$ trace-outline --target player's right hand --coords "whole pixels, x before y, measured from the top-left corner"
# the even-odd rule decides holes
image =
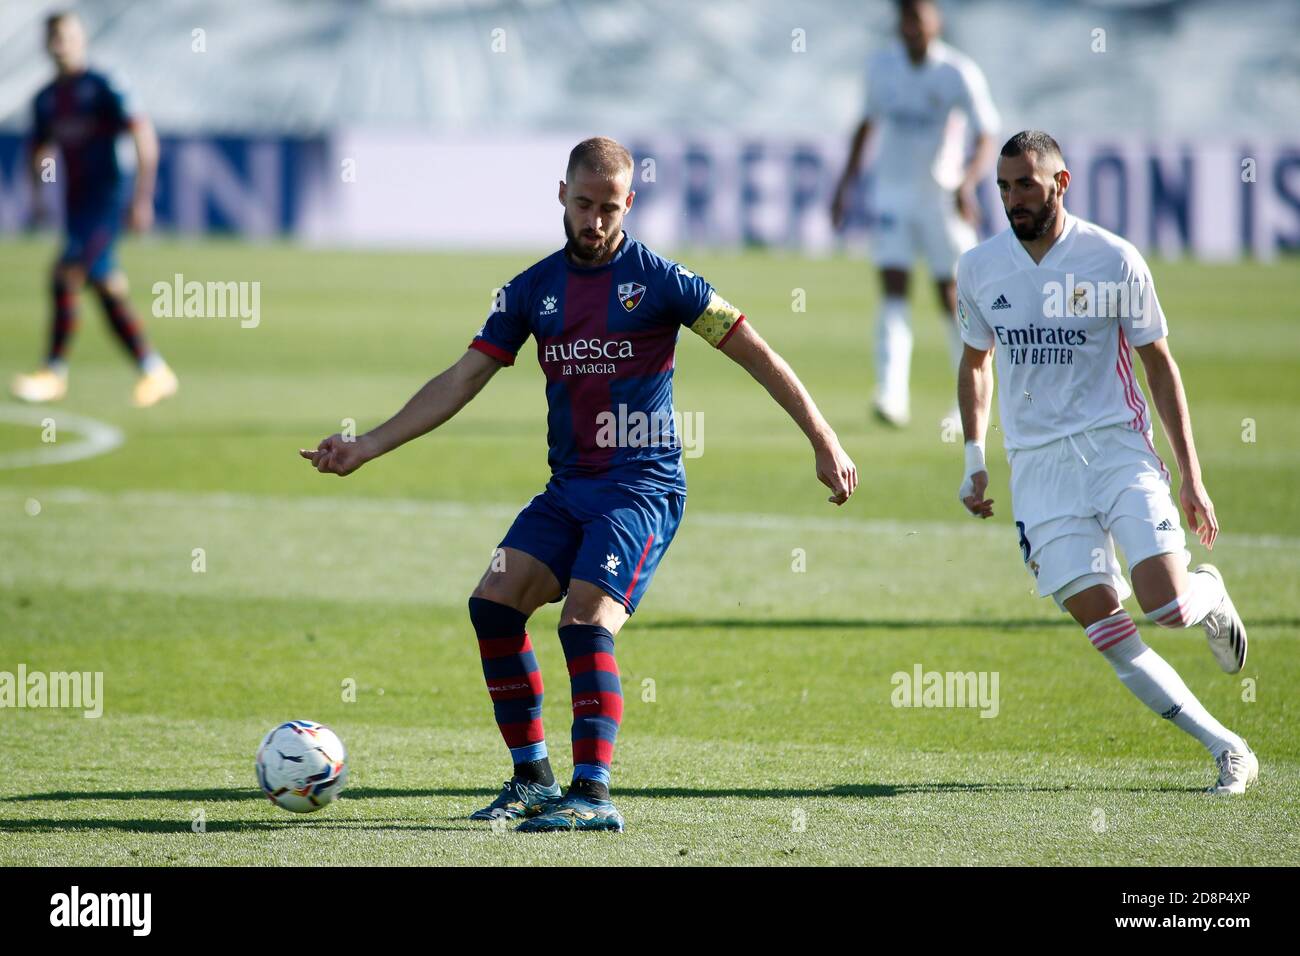
[[[310,461],[317,471],[323,474],[349,475],[370,459],[367,444],[362,436],[352,440],[345,440],[341,434],[336,433],[322,440],[315,450],[300,449],[300,456]]]
[[[816,468],[818,480],[834,493],[827,500],[838,506],[844,504],[853,493],[858,483],[857,469],[855,465],[837,441],[816,450]]]
[[[986,519],[993,516],[993,500],[983,498],[988,486],[989,476],[987,471],[978,471],[968,476],[959,489],[959,498],[972,516]]]
[[[131,203],[127,217],[128,227],[132,232],[141,233],[148,232],[152,227],[154,220],[154,210],[152,197],[135,197]]]

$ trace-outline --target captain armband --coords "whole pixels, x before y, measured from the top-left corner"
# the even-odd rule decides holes
[[[745,318],[743,313],[720,296],[714,291],[706,308],[688,327],[715,348],[720,348]]]

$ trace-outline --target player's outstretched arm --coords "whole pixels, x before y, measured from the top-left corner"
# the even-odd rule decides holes
[[[453,365],[428,382],[389,420],[351,441],[345,441],[339,433],[321,441],[315,450],[300,449],[300,455],[311,462],[319,472],[347,476],[367,462],[442,425],[473,399],[502,365],[499,361],[471,348]]]
[[[965,344],[958,371],[958,401],[965,441],[966,464],[964,478],[959,490],[959,498],[972,515],[982,518],[992,517],[994,500],[984,498],[989,479],[984,456],[985,441],[994,385],[992,361],[993,349],[983,350]]]
[[[1179,500],[1189,525],[1206,549],[1212,549],[1219,528],[1213,504],[1203,484],[1185,392],[1178,367],[1168,347],[1168,340],[1163,337],[1147,345],[1138,346],[1136,350],[1141,358],[1150,391],[1175,456],[1180,475]]]
[[[765,342],[748,321],[738,324],[720,349],[764,386],[781,407],[785,410],[810,440],[815,453],[818,479],[834,492],[828,500],[837,505],[842,505],[858,486],[856,467],[840,445],[837,437],[788,363]]]

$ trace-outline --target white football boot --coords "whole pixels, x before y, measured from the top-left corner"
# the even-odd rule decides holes
[[[178,390],[178,378],[165,362],[159,362],[156,367],[140,375],[133,389],[132,400],[136,407],[151,407],[163,399],[176,394]]]
[[[1224,595],[1219,605],[1205,617],[1202,623],[1211,650],[1222,671],[1234,675],[1242,670],[1246,661],[1248,646],[1246,629],[1227,591],[1221,574],[1213,564],[1201,564],[1192,573],[1209,574],[1218,580]]]
[[[33,373],[16,375],[11,384],[11,394],[19,400],[32,403],[41,403],[61,400],[67,394],[67,372],[62,372],[46,367]]]
[[[1257,782],[1259,771],[1258,758],[1248,746],[1244,752],[1234,752],[1225,750],[1216,760],[1219,771],[1218,781],[1207,792],[1220,796],[1243,794],[1249,786]]]

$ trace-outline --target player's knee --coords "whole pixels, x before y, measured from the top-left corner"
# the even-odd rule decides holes
[[[559,626],[580,625],[603,627],[613,634],[617,634],[629,615],[626,606],[603,592],[595,594],[575,589],[570,591],[569,597],[562,608]]]
[[[484,601],[518,610],[522,613],[530,613],[535,608],[527,606],[527,587],[521,587],[519,581],[508,577],[504,571],[489,568],[472,592],[470,597],[471,615],[475,606],[475,600]]]
[[[472,591],[469,601],[471,616],[474,614],[475,600],[486,601],[509,606],[511,602],[508,590],[497,582],[485,577]]]
[[[1068,593],[1069,585],[1057,593],[1059,601],[1064,608],[1076,621],[1082,627],[1086,629],[1097,623],[1122,612],[1123,608],[1116,592],[1108,585],[1092,584],[1072,594]]]
[[[54,279],[56,283],[79,288],[85,283],[86,277],[85,271],[81,266],[70,263],[58,263],[54,269]]]
[[[125,297],[129,290],[128,282],[124,272],[117,270],[97,280],[93,280],[96,288],[103,293],[117,297]]]

